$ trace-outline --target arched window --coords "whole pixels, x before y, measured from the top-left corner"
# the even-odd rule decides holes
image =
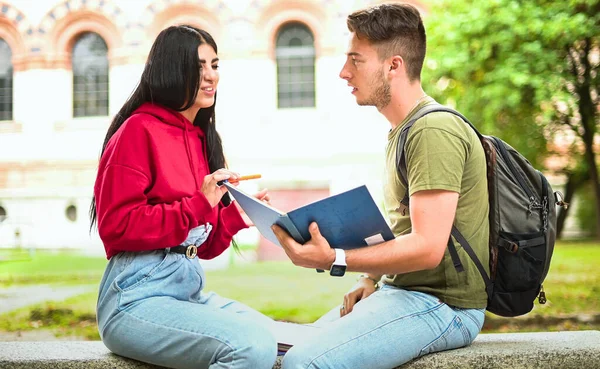
[[[315,56],[314,37],[308,28],[304,25],[300,23],[289,23],[281,27],[277,35],[276,44],[277,77],[278,87],[278,108],[304,107],[315,107]]]
[[[11,49],[6,40],[0,39],[0,120],[13,120],[13,76],[12,53]]]
[[[108,116],[109,76],[108,49],[104,40],[96,33],[88,32],[80,35],[74,45],[72,52],[73,90],[73,117],[100,116]]]
[[[77,220],[77,208],[76,206],[71,204],[65,209],[65,214],[67,219],[72,222],[76,222]]]

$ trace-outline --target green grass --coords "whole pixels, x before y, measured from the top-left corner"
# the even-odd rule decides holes
[[[17,256],[9,255],[7,250],[4,250],[0,258],[0,287],[15,284],[62,284],[66,283],[71,284],[75,283],[79,284],[98,283],[101,277],[107,261],[104,257],[86,256],[80,255],[73,251],[51,251],[37,250],[29,257],[24,257],[22,251],[11,252]]]
[[[327,273],[321,274],[309,269],[295,267],[288,260],[283,262],[239,263],[225,270],[207,271],[206,291],[214,291],[223,296],[238,300],[276,319],[299,322],[311,322],[341,302],[344,294],[355,283],[356,273],[350,273],[342,278],[331,278]],[[600,329],[599,323],[577,321],[573,316],[585,314],[600,315],[600,255],[600,244],[589,242],[562,242],[556,246],[549,274],[544,284],[548,302],[545,306],[537,304],[531,313],[522,318],[500,319],[489,314],[486,323],[485,331],[515,331]],[[43,283],[53,285],[98,283],[107,261],[102,257],[90,257],[61,252],[55,253],[38,251],[30,261],[0,262],[0,285]],[[48,302],[21,309],[0,316],[0,330],[13,331],[49,328],[59,335],[75,335],[91,339],[98,339],[94,317],[96,293],[89,293],[59,302]]]
[[[14,332],[19,331],[26,331],[38,329],[46,329],[51,330],[58,337],[73,336],[80,337],[91,340],[100,340],[96,322],[95,307],[97,292],[83,294],[60,302],[46,302],[25,308],[19,309],[0,316],[0,331]]]
[[[223,296],[240,301],[276,319],[300,322],[311,322],[342,301],[343,296],[356,281],[356,273],[349,273],[345,278],[332,278],[326,273],[318,273],[314,270],[295,267],[289,262],[265,262],[232,267],[226,270],[207,272],[207,290],[212,290]]]

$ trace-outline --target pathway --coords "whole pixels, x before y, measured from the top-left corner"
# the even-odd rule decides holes
[[[19,308],[45,301],[62,300],[76,295],[95,291],[98,287],[95,285],[64,286],[38,285],[33,285],[31,286],[18,286],[6,288],[0,288],[0,314],[2,314]]]

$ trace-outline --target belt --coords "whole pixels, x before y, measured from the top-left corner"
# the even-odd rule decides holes
[[[196,257],[197,255],[197,251],[198,247],[194,245],[184,246],[179,246],[171,247],[164,250],[167,252],[172,252],[180,254],[185,254],[188,259],[192,259]]]

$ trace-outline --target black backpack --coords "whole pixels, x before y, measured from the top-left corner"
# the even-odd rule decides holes
[[[488,299],[487,310],[497,315],[510,317],[522,315],[531,311],[536,297],[541,304],[545,303],[546,299],[542,284],[548,272],[556,238],[556,210],[554,205],[566,206],[565,202],[559,201],[544,175],[533,167],[530,162],[513,148],[497,137],[483,135],[459,112],[436,103],[431,103],[421,108],[401,130],[396,156],[400,178],[407,189],[406,193],[401,203],[407,208],[409,203],[406,159],[404,149],[409,129],[419,119],[432,112],[447,112],[458,116],[475,131],[483,146],[487,164],[490,235],[489,240],[490,276],[488,276],[482,264],[469,244],[454,224],[448,243],[448,250],[457,271],[462,272],[464,268],[457,252],[452,237],[456,240],[470,257],[479,271],[485,283]]]

